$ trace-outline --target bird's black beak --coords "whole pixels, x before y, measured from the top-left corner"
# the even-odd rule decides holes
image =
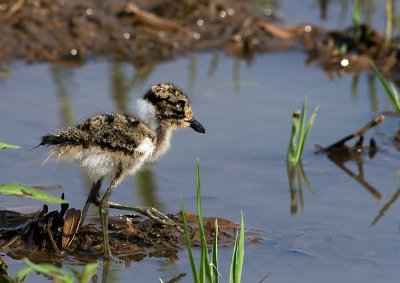
[[[189,120],[190,126],[193,129],[197,132],[201,133],[205,133],[205,128],[195,119],[193,118]]]

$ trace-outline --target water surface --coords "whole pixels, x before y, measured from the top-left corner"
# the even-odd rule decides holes
[[[271,272],[267,282],[397,282],[400,275],[399,208],[396,201],[372,228],[371,223],[400,187],[394,178],[398,169],[399,154],[392,144],[392,138],[398,126],[398,118],[390,117],[367,135],[376,138],[381,149],[373,160],[364,155],[363,166],[365,180],[377,190],[378,196],[368,191],[324,156],[314,154],[314,144],[328,145],[357,129],[381,112],[390,108],[383,91],[375,79],[376,93],[371,91],[368,74],[360,75],[357,91],[352,88],[353,78],[349,75],[331,80],[316,66],[305,66],[305,55],[300,51],[260,55],[250,64],[228,57],[221,52],[194,54],[144,70],[136,70],[128,64],[117,63],[95,60],[79,68],[43,64],[29,65],[20,64],[12,66],[10,77],[0,84],[1,140],[21,145],[22,149],[2,151],[0,183],[15,181],[30,184],[60,184],[73,207],[82,207],[91,184],[75,164],[50,160],[42,166],[49,153],[49,148],[30,149],[38,144],[41,135],[72,124],[101,112],[128,111],[138,97],[153,83],[165,81],[173,82],[189,93],[197,119],[206,127],[206,135],[201,135],[189,129],[179,131],[174,135],[171,149],[168,154],[146,170],[144,175],[134,178],[127,178],[112,195],[113,201],[156,206],[166,212],[177,212],[179,208],[179,195],[183,197],[187,209],[195,212],[195,161],[199,158],[201,166],[204,214],[239,221],[240,209],[244,213],[246,228],[259,230],[262,239],[261,243],[247,243],[243,282],[259,282],[267,273]],[[304,170],[314,189],[314,194],[304,186],[302,191],[303,207],[299,203],[296,215],[290,212],[291,199],[285,161],[289,138],[292,109],[299,109],[306,95],[311,107],[321,106],[304,151],[303,160]],[[133,277],[138,282],[157,282],[158,278],[168,279],[190,270],[186,253],[182,251],[178,262],[170,263],[162,259],[148,258],[127,268],[122,265],[110,266],[109,282],[131,282]],[[38,210],[42,204],[17,198],[1,197],[0,206],[25,211]],[[220,251],[223,281],[227,278],[231,249],[226,247]],[[294,15],[297,6],[291,1],[283,1],[283,15]],[[9,262],[10,274],[15,274],[24,264],[5,258]],[[357,175],[358,169],[355,162],[348,162],[347,166]],[[319,23],[318,10],[314,8],[311,19]],[[88,215],[95,218],[97,213],[93,208]],[[292,19],[295,23],[303,21],[302,17]],[[38,283],[44,278],[32,276]],[[182,282],[190,282],[189,274]],[[329,19],[334,26],[336,19]],[[316,1],[305,1],[310,5]],[[51,191],[58,195],[62,191]]]

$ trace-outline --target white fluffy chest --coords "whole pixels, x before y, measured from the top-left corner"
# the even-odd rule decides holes
[[[95,181],[103,177],[107,177],[114,178],[118,171],[121,170],[124,175],[133,175],[147,159],[149,159],[154,151],[155,147],[150,138],[145,138],[136,148],[133,155],[129,155],[119,152],[115,152],[98,149],[85,149],[78,154],[75,158],[87,174]]]

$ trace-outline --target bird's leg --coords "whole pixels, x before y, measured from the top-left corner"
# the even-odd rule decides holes
[[[90,203],[94,203],[97,207],[99,203],[99,193],[102,183],[103,178],[102,180],[102,178],[95,182],[94,182],[91,188],[90,192],[83,209],[82,211],[82,215],[80,225],[81,227],[83,223],[87,214],[87,213]]]
[[[116,209],[132,211],[137,212],[150,218],[162,224],[166,225],[175,226],[179,228],[178,225],[167,216],[162,213],[156,209],[151,207],[141,206],[130,206],[117,203],[113,202],[109,202],[109,207],[112,208]]]
[[[179,230],[181,230],[175,222],[165,215],[158,210],[152,207],[140,206],[131,206],[117,203],[109,201],[108,204],[110,209],[111,208],[122,210],[133,211],[139,213],[148,217],[156,221],[161,224],[178,227]],[[87,201],[83,210],[84,215],[83,213],[82,220],[86,214],[89,204],[92,203],[96,205],[96,206],[100,206],[101,201],[98,193],[100,189],[102,179],[93,184],[92,189],[90,193]]]
[[[121,180],[122,178],[121,170],[119,170],[110,184],[100,201],[99,206],[99,213],[102,226],[103,236],[103,247],[104,259],[109,260],[112,258],[108,234],[108,222],[109,208],[110,206],[108,201],[111,194],[113,190]]]

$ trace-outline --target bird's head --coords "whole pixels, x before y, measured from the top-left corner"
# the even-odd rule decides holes
[[[160,123],[172,128],[179,128],[190,127],[200,133],[205,133],[205,129],[193,116],[193,112],[189,100],[185,94],[174,85],[170,83],[161,83],[152,86],[144,96],[143,98],[149,102],[150,104],[154,106],[156,117]]]

